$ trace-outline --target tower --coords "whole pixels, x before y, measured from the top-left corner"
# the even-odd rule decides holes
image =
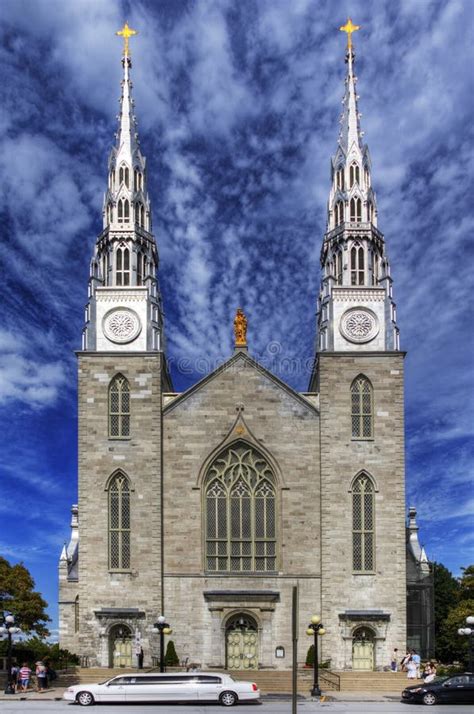
[[[341,29],[348,34],[345,87],[338,145],[331,163],[331,185],[328,204],[327,226],[321,253],[321,283],[317,312],[318,334],[317,355],[309,389],[320,393],[322,612],[327,634],[323,644],[326,652],[332,652],[334,668],[371,669],[389,661],[389,655],[394,646],[404,648],[406,633],[406,596],[404,534],[404,451],[403,354],[399,349],[399,339],[389,266],[383,235],[378,228],[377,204],[371,176],[372,170],[368,147],[362,140],[352,33],[359,28],[349,20]]]
[[[74,514],[73,547],[63,552],[60,564],[60,635],[62,645],[86,657],[91,664],[114,666],[132,662],[132,642],[151,648],[151,625],[162,609],[162,391],[170,386],[164,351],[162,303],[157,279],[158,251],[152,232],[151,206],[147,191],[146,161],[139,144],[130,76],[132,65],[128,41],[135,32],[126,25],[119,33],[125,40],[122,58],[123,73],[118,130],[108,164],[108,183],[104,199],[102,232],[98,236],[91,265],[82,352],[78,352],[79,451],[79,501]]]

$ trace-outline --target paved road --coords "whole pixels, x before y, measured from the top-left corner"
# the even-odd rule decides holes
[[[82,712],[90,714],[165,714],[219,714],[228,711],[232,714],[291,714],[291,701],[266,701],[260,704],[239,705],[226,709],[217,705],[150,704],[132,705],[103,704],[85,708],[65,702],[47,701],[10,701],[1,700],[0,705],[0,714],[78,714]],[[317,712],[331,714],[428,714],[465,714],[472,711],[472,705],[441,705],[428,708],[418,705],[405,704],[397,701],[381,702],[353,702],[343,701],[322,703],[305,700],[298,702],[298,714],[313,714]]]

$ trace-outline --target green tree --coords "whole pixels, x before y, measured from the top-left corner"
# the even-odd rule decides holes
[[[457,605],[459,597],[460,586],[459,582],[445,566],[440,563],[434,562],[433,567],[434,598],[435,633],[436,651],[436,658],[441,661],[450,661],[445,659],[446,645],[446,641],[443,633],[447,616],[451,609]]]
[[[165,664],[168,666],[175,666],[179,665],[179,660],[176,652],[175,647],[173,640],[168,640],[165,656]]]
[[[309,648],[307,653],[306,660],[305,664],[308,666],[314,666],[315,648],[313,643]]]
[[[458,629],[466,626],[466,617],[474,613],[474,599],[470,600],[462,600],[454,607],[449,612],[443,624],[436,646],[437,657],[444,663],[451,663],[455,661],[461,661],[466,667],[468,662],[468,643],[469,637],[458,634]]]
[[[470,565],[466,567],[461,569],[463,573],[460,580],[460,585],[459,600],[474,600],[474,565]]]
[[[26,567],[22,564],[11,565],[6,559],[0,556],[0,611],[12,612],[23,632],[34,632],[41,637],[50,634],[45,624],[51,620],[45,611],[47,604],[40,594],[34,590],[35,584],[33,579]]]

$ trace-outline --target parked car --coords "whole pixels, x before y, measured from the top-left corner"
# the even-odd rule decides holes
[[[458,675],[437,677],[429,683],[421,683],[417,685],[405,688],[402,693],[402,701],[422,703],[426,705],[432,705],[446,703],[461,703],[466,704],[470,703],[474,704],[474,675],[470,673],[456,674]]]
[[[152,673],[119,675],[99,684],[82,684],[69,687],[64,693],[63,698],[69,701],[75,701],[81,705],[86,706],[101,702],[119,702],[136,703],[143,702],[200,701],[217,702],[224,706],[232,706],[239,701],[258,700],[260,696],[260,691],[255,683],[244,681],[235,681],[229,674],[200,672],[184,674],[166,674]]]

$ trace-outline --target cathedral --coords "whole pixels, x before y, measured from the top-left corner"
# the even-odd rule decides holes
[[[124,25],[123,73],[117,138],[109,158],[102,230],[97,239],[91,264],[82,348],[78,355],[79,455],[78,504],[72,507],[71,535],[59,560],[60,644],[96,667],[134,666],[141,649],[147,667],[159,653],[158,617],[166,618],[179,659],[210,669],[288,669],[291,665],[291,602],[293,586],[298,585],[299,662],[304,660],[311,641],[305,634],[312,615],[320,615],[326,631],[319,644],[321,660],[330,660],[331,669],[380,670],[389,663],[393,648],[426,647],[430,591],[430,566],[419,544],[414,508],[406,528],[404,460],[404,353],[400,348],[392,281],[384,237],[380,230],[370,155],[360,127],[352,33],[358,28],[349,21],[342,29],[347,33],[346,70],[341,128],[331,168],[326,230],[322,243],[316,355],[307,392],[297,392],[253,359],[247,340],[247,319],[241,308],[234,318],[235,350],[224,363],[184,392],[175,393],[167,366],[162,299],[157,278],[158,260],[147,181],[148,166],[138,140],[132,95],[129,38],[136,32]],[[407,631],[407,594],[411,592],[412,609]],[[418,609],[412,603],[421,592],[427,603]]]

